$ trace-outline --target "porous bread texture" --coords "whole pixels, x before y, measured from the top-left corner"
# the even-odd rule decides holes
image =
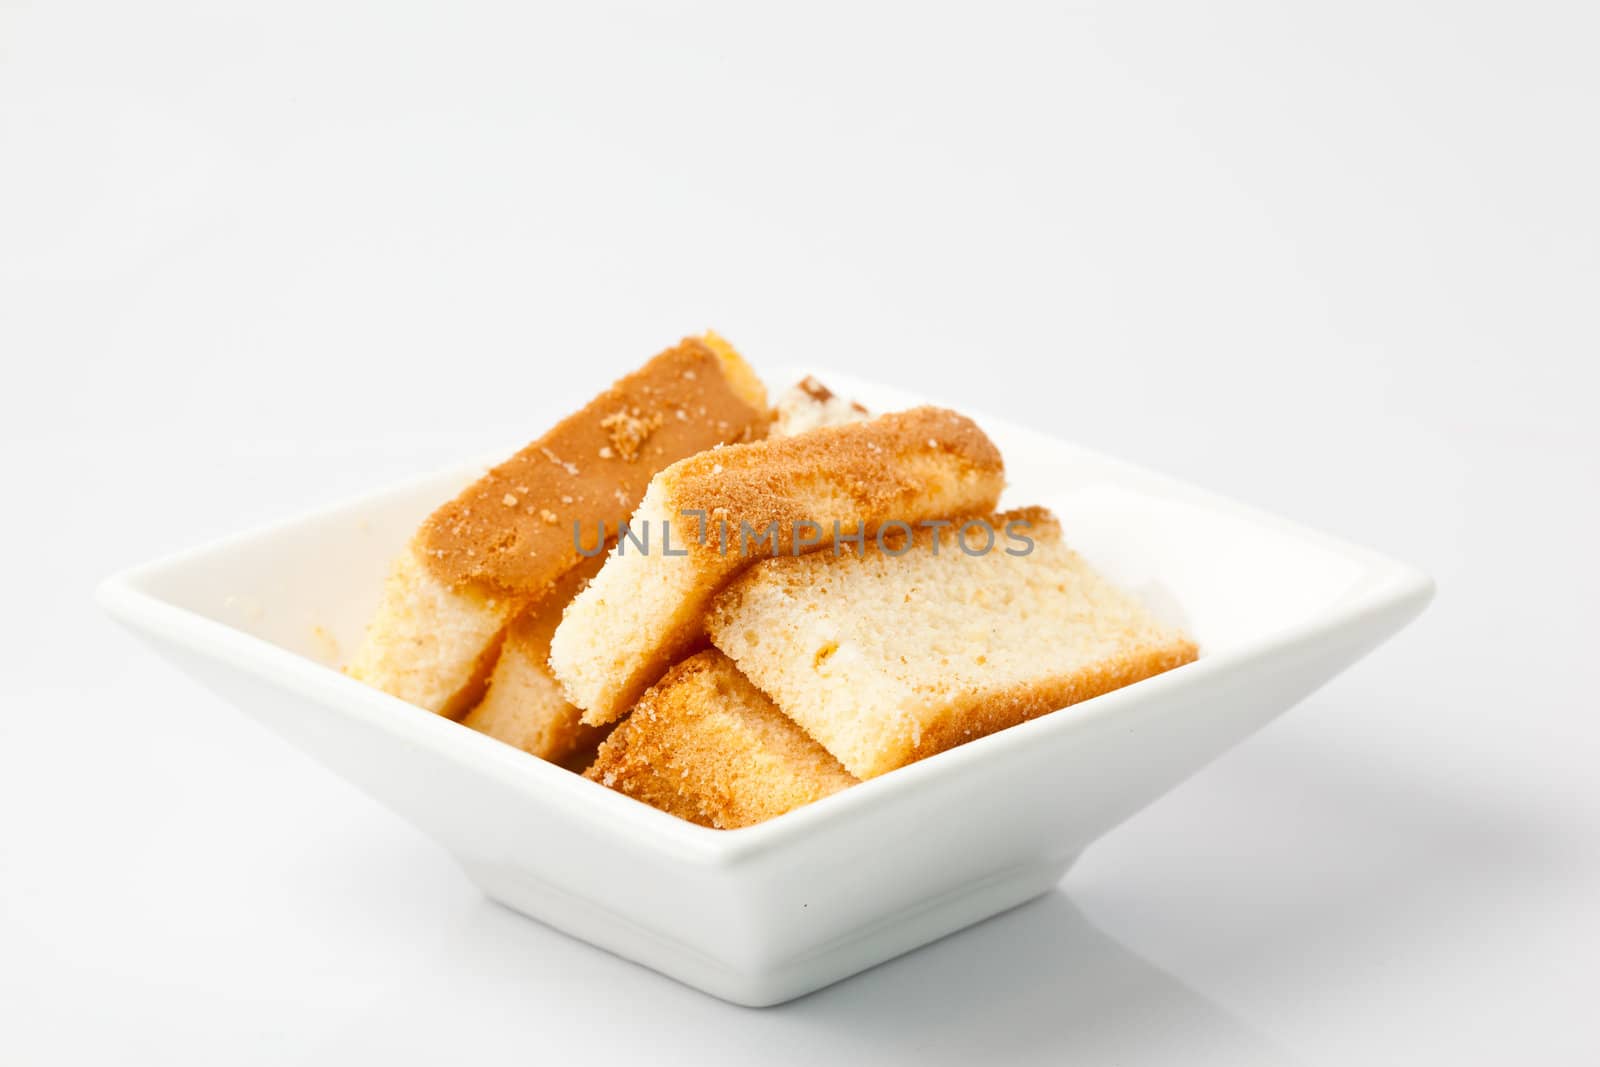
[[[983,517],[996,534],[994,549],[977,556],[961,551],[957,524],[942,531],[918,530],[907,547],[898,536],[857,556],[852,552],[772,559],[756,565],[716,597],[706,623],[713,643],[786,713],[860,779],[870,778],[963,743],[1190,662],[1198,650],[1186,635],[1154,618],[1139,602],[1094,571],[1062,541],[1059,523],[1047,510],[1034,508]],[[968,546],[977,551],[987,542],[981,529],[971,526]],[[1021,541],[1006,538],[1009,523],[1011,531],[1033,540],[1028,555]]]
[[[919,520],[992,509],[1003,487],[1004,471],[999,452],[972,420],[946,409],[923,407],[847,425],[817,429],[801,435],[715,449],[684,459],[662,471],[653,481],[629,526],[652,531],[655,550],[643,554],[622,541],[593,582],[572,601],[552,640],[550,666],[571,701],[584,710],[584,721],[598,726],[620,717],[648,685],[703,637],[704,613],[716,591],[758,558],[832,546],[834,522],[844,534],[863,531],[869,539],[883,522]],[[777,537],[741,539],[741,522],[758,532],[775,526]],[[669,523],[672,530],[674,555],[666,554],[662,532]],[[696,511],[705,517],[704,539],[697,539]],[[822,530],[818,544],[801,544],[814,534],[810,522]],[[723,552],[722,528],[730,534]]]
[[[568,602],[597,573],[604,556],[595,556],[569,571],[542,599],[522,610],[509,626],[482,700],[461,720],[463,724],[548,761],[564,765],[594,751],[605,731],[581,723],[581,711],[568,702],[548,669],[550,639]]]
[[[684,819],[712,828],[733,829],[761,822],[856,784],[854,779],[827,752],[784,715],[720,653],[707,649],[674,666],[639,702],[603,743],[586,777]]]
[[[792,436],[825,426],[838,425],[865,420],[871,417],[870,413],[863,405],[834,393],[814,377],[808,375],[780,396],[773,409],[773,418],[769,432],[770,436]]]
[[[461,714],[481,695],[505,627],[516,609],[516,603],[471,589],[452,590],[435,580],[412,545],[397,558],[386,581],[380,606],[354,659],[345,668],[348,675],[420,707],[453,718]]]
[[[585,559],[574,544],[573,522],[580,522],[590,538],[602,522],[613,528],[633,511],[653,474],[669,463],[713,445],[765,434],[769,416],[764,388],[752,370],[724,340],[710,333],[660,353],[432,513],[396,561],[377,613],[346,673],[428,710],[456,718],[480,699],[507,623]]]

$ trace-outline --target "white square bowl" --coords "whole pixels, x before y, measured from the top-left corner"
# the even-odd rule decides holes
[[[1202,657],[1192,664],[924,760],[758,826],[722,832],[689,824],[347,678],[336,669],[337,648],[353,649],[376,602],[387,566],[426,514],[484,469],[474,464],[122,572],[100,587],[101,605],[188,672],[436,838],[489,896],[525,914],[724,999],[764,1006],[802,995],[1028,900],[1054,886],[1086,846],[1397,632],[1427,605],[1433,583],[1414,569],[1146,471],[997,420],[977,417],[1008,460],[1008,504],[1045,504],[1058,512],[1069,544],[1199,640]],[[879,411],[909,406],[918,399],[827,370],[817,376]]]

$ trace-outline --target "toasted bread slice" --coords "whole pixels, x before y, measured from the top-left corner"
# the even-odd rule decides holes
[[[948,410],[924,407],[847,425],[708,451],[673,464],[653,480],[629,527],[654,533],[655,551],[643,552],[623,538],[594,581],[572,601],[552,640],[550,663],[569,700],[585,710],[584,721],[597,725],[615,720],[629,709],[639,694],[703,637],[703,615],[714,594],[739,571],[761,557],[835,546],[834,530],[872,535],[881,524],[991,510],[1004,484],[1003,464],[998,450],[971,420]],[[669,528],[675,554],[668,554]]]
[[[347,668],[350,675],[427,709],[454,717],[471,707],[481,693],[505,626],[584,558],[577,547],[574,523],[591,532],[602,522],[615,526],[632,513],[654,473],[670,463],[714,445],[764,436],[769,416],[765,392],[753,372],[724,340],[711,334],[687,340],[651,359],[437,510],[423,525],[397,562],[365,642]]]
[[[731,829],[758,823],[848,787],[856,782],[832,756],[775,708],[721,653],[708,649],[676,665],[642,697],[633,711],[607,738],[584,776],[674,815],[712,828]]]
[[[564,764],[586,751],[592,752],[604,734],[603,729],[582,724],[580,711],[568,702],[548,670],[549,641],[568,602],[593,577],[604,560],[603,555],[587,559],[567,573],[542,598],[521,611],[509,625],[483,699],[461,719],[463,724],[546,760]]]
[[[413,547],[401,553],[392,566],[378,610],[354,659],[344,668],[350,676],[423,708],[455,719],[482,696],[506,626],[519,607],[513,598],[491,594],[470,586],[454,588],[439,581]]]
[[[961,524],[875,544],[861,557],[823,553],[758,563],[717,597],[706,624],[713,642],[784,711],[858,777],[867,779],[970,740],[1195,660],[1198,648],[1182,632],[1155,619],[1138,601],[1095,572],[1061,540],[1060,525],[1047,510],[1034,508],[979,518],[995,533],[992,549],[973,556],[988,543],[982,526],[967,526],[970,537],[961,541]]]

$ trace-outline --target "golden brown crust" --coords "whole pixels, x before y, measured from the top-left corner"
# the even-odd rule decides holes
[[[845,533],[855,529],[854,516],[867,516],[869,533],[884,519],[922,516],[921,502],[948,484],[976,483],[983,488],[971,510],[988,510],[1003,485],[1004,467],[999,451],[973,420],[945,408],[920,407],[863,422],[825,427],[793,437],[768,439],[726,449],[713,449],[680,461],[661,473],[671,486],[671,503],[676,511],[704,511],[712,522],[721,517],[731,524],[735,536],[742,521],[758,531],[778,523],[780,552],[789,553],[796,524],[802,521],[825,523],[840,520]],[[717,540],[709,537],[699,547],[703,553],[718,553]]]
[[[1134,650],[1074,673],[1044,678],[1028,685],[979,690],[929,716],[916,743],[907,742],[897,750],[885,750],[866,776],[871,777],[1038,717],[1127,686],[1196,660],[1199,648],[1190,640],[1173,644]]]
[[[632,713],[608,737],[585,776],[674,815],[712,828],[731,829],[763,821],[852,785],[855,781],[827,752],[789,720],[720,653],[710,649],[681,662],[643,695]]]
[[[573,523],[578,520],[590,538],[602,520],[613,528],[631,514],[656,470],[716,444],[752,439],[763,434],[769,415],[753,375],[720,339],[689,338],[619,381],[436,511],[419,532],[419,551],[434,576],[448,587],[474,586],[516,598],[532,599],[583,558],[573,545]]]

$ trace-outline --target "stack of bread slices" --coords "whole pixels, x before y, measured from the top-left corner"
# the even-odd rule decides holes
[[[974,421],[931,406],[874,416],[808,377],[770,407],[761,381],[730,345],[709,333],[664,351],[436,510],[396,561],[379,610],[348,672],[361,680],[682,818],[723,830],[750,825],[965,742],[1187,663],[1198,654],[1193,642],[1093,570],[1063,542],[1059,521],[1042,507],[997,511],[1005,473],[1000,453]]]

